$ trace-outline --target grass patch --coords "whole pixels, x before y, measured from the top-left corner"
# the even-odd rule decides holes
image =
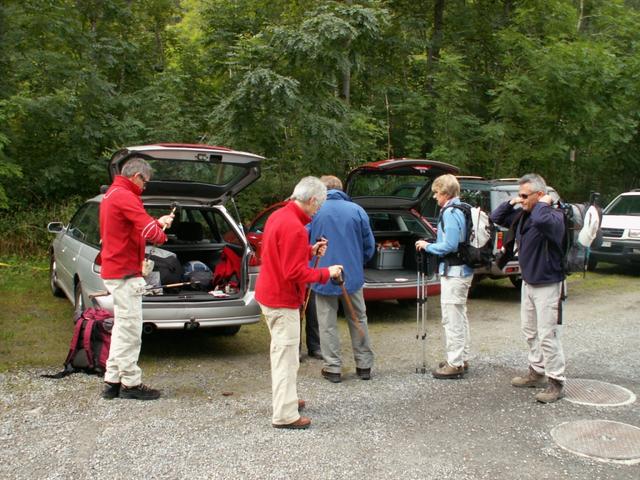
[[[54,298],[48,287],[48,264],[44,261],[31,260],[21,261],[16,258],[0,259],[0,294],[3,306],[0,310],[0,371],[5,371],[16,367],[33,366],[61,366],[67,353],[73,325],[72,321],[73,309],[70,303],[64,299]]]
[[[35,367],[54,370],[61,367],[68,350],[73,328],[73,307],[67,300],[51,296],[48,281],[48,260],[0,257],[0,294],[2,301],[0,312],[0,372],[25,367]],[[224,364],[235,357],[256,354],[268,356],[270,337],[264,321],[257,324],[243,326],[236,336],[223,336],[206,329],[192,332],[176,331],[162,331],[142,339],[141,366],[150,373],[163,371],[168,361],[176,368],[190,369],[194,362]],[[569,278],[570,301],[578,301],[580,297],[590,295],[595,291],[637,291],[640,287],[640,274],[631,269],[602,263],[595,272],[588,272],[585,280],[580,274]],[[369,304],[368,313],[372,333],[392,328],[399,323],[415,321],[415,305],[399,305],[394,302],[378,302]],[[510,304],[519,302],[519,292],[505,279],[496,281],[484,280],[478,285],[478,290],[469,303],[486,300]],[[428,302],[429,318],[439,318],[439,297],[430,297]],[[340,322],[347,322],[342,316]]]

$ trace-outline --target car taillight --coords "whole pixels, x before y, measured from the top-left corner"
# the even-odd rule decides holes
[[[260,266],[260,261],[256,254],[253,252],[251,252],[249,256],[249,266]]]
[[[503,238],[504,232],[498,232],[496,236],[496,249],[498,250],[502,249],[503,243]]]

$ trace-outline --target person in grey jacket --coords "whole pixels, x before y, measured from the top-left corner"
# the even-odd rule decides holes
[[[490,214],[490,219],[498,225],[515,229],[515,238],[518,258],[523,278],[521,296],[521,320],[522,330],[529,346],[529,367],[527,375],[514,377],[511,382],[514,387],[542,387],[546,385],[546,389],[536,395],[536,400],[543,403],[555,402],[564,396],[565,368],[565,359],[560,336],[561,305],[565,275],[562,266],[562,241],[564,234],[564,220],[562,212],[552,207],[552,198],[548,195],[545,180],[537,174],[526,174],[519,181],[519,195],[500,205]],[[545,380],[545,374],[548,378],[548,385]]]

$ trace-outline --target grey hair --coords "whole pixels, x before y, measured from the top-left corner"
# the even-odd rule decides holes
[[[327,190],[324,184],[320,180],[319,178],[312,176],[308,176],[301,179],[295,187],[290,199],[306,202],[314,198],[321,204],[326,200]]]
[[[328,189],[343,190],[343,185],[341,181],[338,177],[331,175],[325,175],[320,177],[320,179],[326,187]]]
[[[540,192],[547,193],[547,186],[544,178],[537,174],[531,173],[523,176],[519,179],[519,185],[530,184],[532,188],[533,192]]]
[[[135,157],[128,160],[122,168],[121,175],[125,177],[130,178],[134,176],[139,173],[141,174],[148,180],[152,177],[152,169],[148,162],[140,157]]]

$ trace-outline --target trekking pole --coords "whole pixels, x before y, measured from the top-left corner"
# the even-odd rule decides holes
[[[344,271],[342,271],[340,275],[337,279],[331,279],[335,283],[341,286],[342,296],[347,307],[348,313],[347,320],[350,316],[352,323],[358,332],[360,338],[364,338],[365,333],[361,325],[352,303],[349,295],[346,289],[344,277]]]
[[[303,325],[306,318],[306,311],[308,304],[310,300],[311,292],[311,288],[309,284],[307,287],[306,297],[302,309],[300,313],[300,324],[299,347],[299,355],[301,355],[302,349],[302,339]],[[316,256],[313,266],[313,268],[317,268],[319,260],[319,256]]]
[[[426,316],[427,310],[426,280],[425,267],[424,263],[426,254],[423,250],[419,250],[416,255],[417,263],[416,318],[416,373],[427,373],[426,356]]]

